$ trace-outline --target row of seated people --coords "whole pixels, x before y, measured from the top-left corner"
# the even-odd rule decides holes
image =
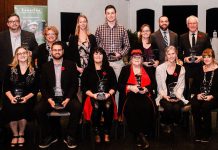
[[[53,110],[67,110],[70,114],[67,135],[65,135],[64,141],[70,149],[77,147],[77,132],[82,112],[84,109],[84,116],[86,120],[92,120],[93,130],[94,128],[96,142],[101,142],[100,131],[100,124],[101,114],[103,114],[104,120],[104,141],[109,143],[110,139],[109,135],[113,119],[117,119],[117,115],[124,116],[130,131],[134,134],[137,139],[137,145],[146,148],[150,147],[145,135],[150,135],[153,130],[155,121],[156,107],[160,105],[164,108],[163,120],[166,125],[177,123],[181,115],[181,108],[186,104],[191,103],[195,126],[196,136],[196,141],[208,141],[211,134],[211,130],[210,111],[218,106],[217,99],[218,74],[217,70],[218,66],[215,60],[214,50],[210,49],[203,50],[202,56],[204,64],[193,82],[193,90],[194,96],[189,102],[184,98],[183,94],[185,86],[185,70],[183,66],[177,64],[177,51],[174,46],[170,46],[165,49],[166,61],[157,67],[156,72],[143,64],[143,52],[139,49],[135,49],[131,51],[130,63],[123,67],[117,82],[114,70],[110,66],[105,52],[101,47],[94,48],[90,56],[89,62],[82,75],[81,80],[81,88],[85,96],[84,108],[77,98],[78,83],[78,76],[76,66],[73,62],[63,59],[64,50],[62,42],[56,41],[51,47],[51,55],[54,59],[43,65],[40,74],[31,64],[31,57],[29,51],[23,47],[17,47],[14,58],[6,74],[3,86],[4,97],[3,104],[3,117],[9,124],[13,134],[11,142],[12,147],[18,146],[22,147],[25,141],[24,134],[27,120],[31,118],[34,113],[42,131],[42,140],[39,145],[40,148],[47,148],[53,143],[57,142],[58,138],[57,132],[60,127],[57,118],[49,118],[45,115]],[[116,104],[114,101],[114,95],[117,89],[120,93],[118,114]],[[35,100],[39,87],[42,94],[42,100],[35,104]],[[156,76],[157,89],[158,93],[156,98],[154,93],[155,81]]]

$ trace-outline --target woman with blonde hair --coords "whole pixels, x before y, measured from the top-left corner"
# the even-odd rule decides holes
[[[73,60],[76,62],[77,66],[77,71],[78,69],[79,73],[82,73],[85,67],[87,66],[89,58],[89,54],[93,51],[93,48],[97,46],[96,40],[94,35],[89,32],[88,24],[88,20],[86,16],[84,15],[79,15],[77,19],[76,29],[75,31],[75,35],[72,35],[69,40],[69,47],[72,54]]]
[[[35,102],[35,96],[37,95],[38,89],[38,75],[37,71],[31,64],[31,57],[29,51],[23,47],[18,47],[15,52],[15,55],[11,64],[10,64],[5,77],[3,85],[4,98],[3,103],[3,114],[9,123],[11,129],[13,134],[13,137],[11,143],[11,147],[15,147],[18,143],[19,148],[23,146],[25,141],[24,137],[24,133],[27,121],[27,120],[31,118],[31,111]]]

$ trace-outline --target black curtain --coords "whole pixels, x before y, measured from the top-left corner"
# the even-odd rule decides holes
[[[218,16],[218,8],[211,8],[210,10],[209,8],[206,12],[206,31],[209,35],[210,37],[214,36],[212,35],[214,30],[216,30],[218,33],[218,20],[217,22]]]
[[[150,25],[152,33],[154,30],[154,10],[148,9],[141,9],[137,11],[137,31],[139,31],[141,26],[144,24],[146,24]]]

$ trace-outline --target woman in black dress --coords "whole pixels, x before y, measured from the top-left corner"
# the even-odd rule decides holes
[[[215,61],[215,55],[213,50],[211,49],[205,49],[202,54],[204,64],[197,76],[195,77],[193,82],[192,93],[194,93],[194,95],[192,99],[191,100],[191,104],[194,121],[195,131],[196,136],[195,141],[198,142],[209,142],[209,139],[211,135],[211,110],[217,108],[218,106],[218,65]]]
[[[152,132],[154,128],[155,116],[155,104],[153,100],[152,99],[152,94],[153,96],[151,85],[152,84],[149,76],[148,69],[147,69],[142,65],[143,61],[142,53],[140,49],[136,49],[132,50],[131,55],[130,65],[124,66],[121,71],[118,82],[118,89],[120,93],[119,106],[119,110],[122,110],[124,114],[127,124],[130,130],[137,138],[137,146],[139,146],[143,148],[144,149],[149,147],[149,143],[147,140],[145,135],[150,135]]]
[[[13,147],[17,144],[22,147],[25,141],[24,137],[24,133],[27,121],[31,116],[31,111],[33,107],[38,90],[38,84],[37,86],[38,78],[38,74],[36,70],[31,64],[31,57],[29,51],[23,47],[18,47],[15,52],[15,54],[14,58],[12,62],[9,66],[8,70],[6,74],[3,86],[3,91],[5,95],[5,97],[3,103],[3,114],[6,116],[13,134],[13,137],[11,143],[11,147]]]
[[[90,60],[87,67],[83,72],[81,80],[82,90],[86,95],[86,99],[84,107],[84,116],[86,120],[90,120],[91,119],[93,124],[92,124],[95,131],[95,139],[98,144],[101,140],[100,135],[100,131],[101,123],[100,123],[102,115],[103,115],[104,119],[103,125],[104,135],[104,139],[105,143],[110,141],[109,136],[113,118],[117,119],[117,113],[116,105],[114,100],[114,96],[116,89],[117,83],[116,76],[112,67],[110,67],[107,58],[105,51],[101,48],[99,47],[94,49],[90,55]]]

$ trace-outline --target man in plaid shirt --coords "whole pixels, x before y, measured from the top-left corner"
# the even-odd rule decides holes
[[[98,46],[103,48],[106,52],[110,65],[111,66],[112,66],[115,72],[117,78],[118,80],[119,75],[121,70],[124,65],[123,59],[121,58],[127,54],[130,47],[128,36],[127,32],[123,26],[119,25],[118,25],[116,17],[116,9],[113,5],[109,5],[105,7],[105,14],[106,22],[98,27],[95,34]],[[118,92],[117,92],[115,98],[116,98],[116,102],[118,105]]]

